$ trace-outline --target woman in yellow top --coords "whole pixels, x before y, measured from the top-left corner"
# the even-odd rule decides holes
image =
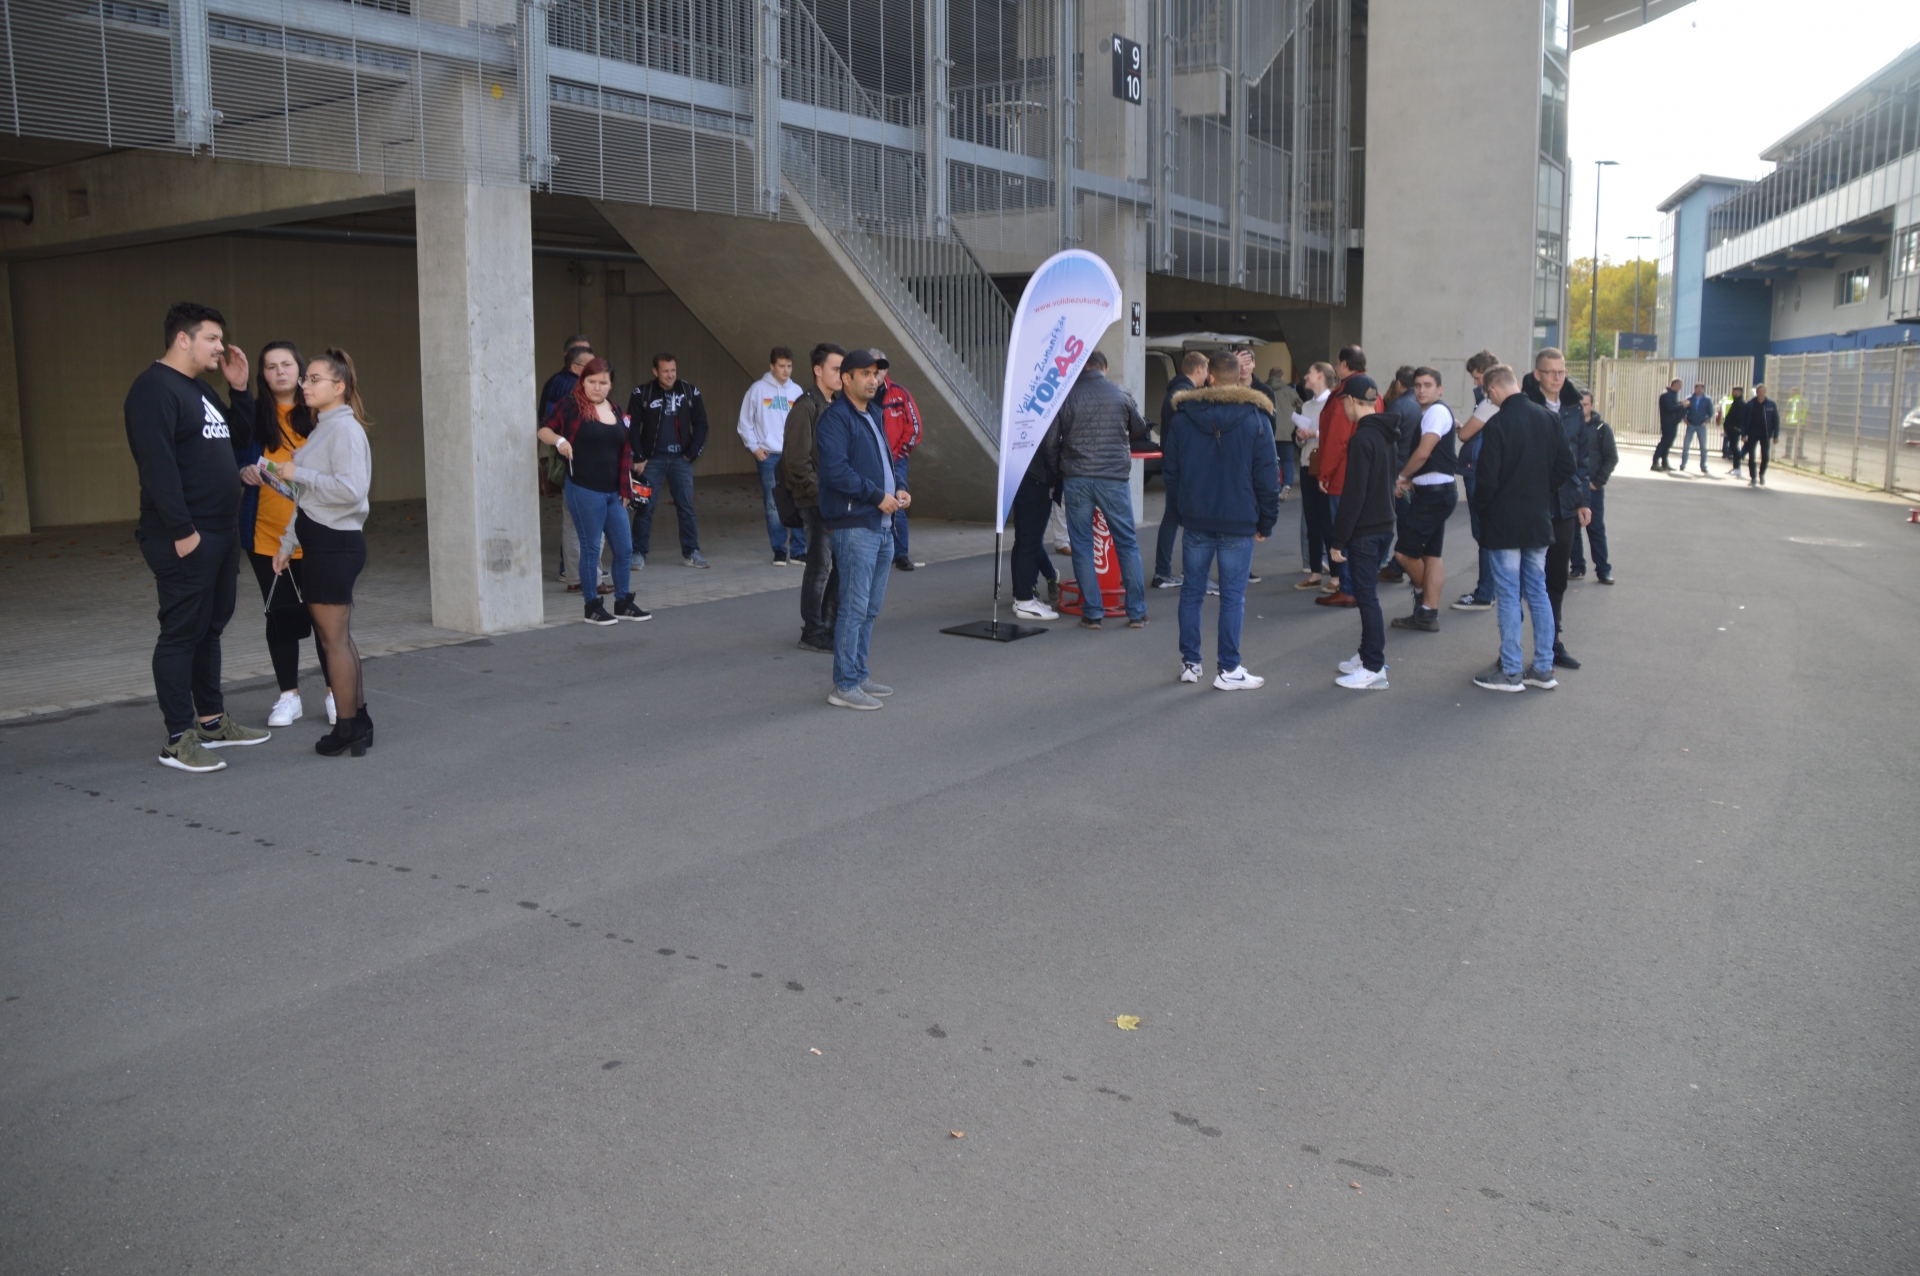
[[[259,354],[255,415],[240,475],[250,490],[241,510],[240,536],[266,602],[266,640],[280,692],[267,720],[270,727],[286,727],[303,716],[304,708],[298,689],[299,642],[312,634],[323,677],[328,667],[304,601],[298,548],[288,577],[276,583],[272,560],[296,508],[293,502],[261,479],[259,461],[287,462],[313,429],[314,421],[299,387],[305,362],[293,342],[277,341],[267,344]],[[326,703],[329,724],[335,722],[336,710],[330,683]]]

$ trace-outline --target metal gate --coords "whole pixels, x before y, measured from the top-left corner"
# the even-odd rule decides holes
[[[1719,358],[1632,360],[1601,358],[1595,373],[1595,408],[1614,429],[1616,436],[1655,439],[1660,435],[1658,398],[1676,376],[1683,382],[1682,395],[1690,394],[1695,383],[1706,383],[1706,393],[1718,403],[1736,386],[1750,390],[1754,382],[1754,359],[1725,356]]]
[[[1876,349],[1768,356],[1769,393],[1780,403],[1781,433],[1775,460],[1837,478],[1887,490],[1920,491],[1920,344]]]

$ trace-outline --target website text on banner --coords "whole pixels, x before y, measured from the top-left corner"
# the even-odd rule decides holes
[[[1017,490],[1034,454],[1098,339],[1118,316],[1123,295],[1113,271],[1101,257],[1083,250],[1066,250],[1050,258],[1030,278],[1015,313],[1009,345],[999,452],[999,497],[995,533],[1003,532]]]

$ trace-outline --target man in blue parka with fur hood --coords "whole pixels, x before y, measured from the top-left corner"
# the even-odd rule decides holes
[[[1221,351],[1209,359],[1210,385],[1174,396],[1175,413],[1163,443],[1163,476],[1170,496],[1176,500],[1183,528],[1183,582],[1179,609],[1182,682],[1197,683],[1201,676],[1200,642],[1201,611],[1211,567],[1218,560],[1220,596],[1215,689],[1252,689],[1264,683],[1241,664],[1239,642],[1254,542],[1270,535],[1279,512],[1279,472],[1271,425],[1273,407],[1269,397],[1243,384],[1239,361],[1232,351]]]

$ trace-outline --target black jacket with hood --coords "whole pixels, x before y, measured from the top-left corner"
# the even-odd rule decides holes
[[[1590,461],[1581,403],[1581,392],[1570,377],[1563,383],[1557,403],[1548,403],[1537,379],[1530,372],[1523,380],[1523,390],[1529,399],[1556,415],[1563,436],[1574,459],[1575,471],[1555,491],[1551,505],[1551,516],[1555,521],[1576,517],[1580,509],[1588,506]]]
[[[1394,483],[1398,473],[1398,421],[1386,413],[1375,412],[1359,419],[1348,443],[1343,491],[1327,544],[1344,552],[1353,539],[1390,533],[1395,530]]]
[[[1182,525],[1194,531],[1239,537],[1270,534],[1279,514],[1279,471],[1271,436],[1272,400],[1253,388],[1238,386],[1213,386],[1180,392],[1174,399],[1176,410],[1163,445],[1162,476],[1177,505]]]

